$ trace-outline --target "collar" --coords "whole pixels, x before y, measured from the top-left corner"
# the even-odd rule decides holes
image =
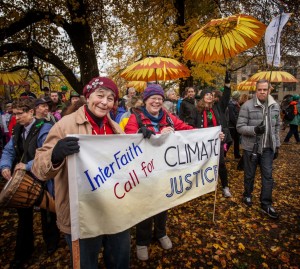
[[[27,133],[29,133],[30,130],[33,124],[34,124],[36,120],[34,117],[33,120],[29,125],[25,126],[24,127]]]

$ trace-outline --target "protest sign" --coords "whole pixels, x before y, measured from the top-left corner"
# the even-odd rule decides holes
[[[154,135],[149,139],[144,139],[141,134],[96,136],[86,135],[74,135],[79,138],[80,152],[68,157],[68,163],[72,240],[94,237],[103,234],[113,234],[128,229],[143,220],[158,213],[215,190],[217,182],[220,145],[219,133],[221,127],[217,127],[177,132],[159,135]]]

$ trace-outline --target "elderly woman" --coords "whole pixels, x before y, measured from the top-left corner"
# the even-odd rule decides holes
[[[160,134],[169,133],[178,130],[189,130],[194,128],[186,124],[175,116],[166,112],[163,108],[164,94],[163,88],[159,85],[155,84],[151,84],[144,90],[143,98],[144,106],[132,110],[132,113],[125,128],[125,132],[129,134],[138,133],[142,133],[145,138],[150,138],[152,134]],[[166,234],[167,211],[164,211],[137,224],[136,229],[137,255],[139,260],[148,260],[148,247],[152,238],[152,226],[154,220],[154,235],[159,241],[163,249],[168,249],[172,248],[172,243],[170,239]]]
[[[225,163],[224,152],[224,144],[230,142],[231,138],[230,134],[225,117],[225,111],[228,105],[230,98],[230,83],[229,74],[230,73],[226,72],[224,92],[220,99],[218,101],[214,101],[212,91],[211,89],[206,89],[202,90],[199,98],[200,100],[197,104],[195,115],[195,128],[205,128],[217,126],[222,125],[222,131],[225,135],[224,139],[220,136],[221,140],[222,140],[220,152],[219,169],[219,174],[223,190],[224,197],[232,197],[228,185],[228,175]]]
[[[118,98],[118,89],[116,85],[112,80],[102,77],[98,77],[91,80],[84,88],[83,93],[87,100],[87,105],[84,105],[73,113],[64,117],[53,126],[42,148],[37,151],[32,169],[32,172],[39,178],[45,180],[51,178],[55,178],[55,191],[57,222],[59,229],[64,233],[67,242],[71,249],[71,234],[70,211],[68,180],[68,167],[66,157],[79,152],[80,148],[78,142],[78,138],[72,137],[67,137],[68,134],[83,134],[96,135],[119,134],[123,132],[119,126],[109,117],[109,113]],[[98,268],[98,258],[102,245],[104,248],[104,261],[107,268],[129,268],[130,252],[130,235],[128,230],[116,234],[102,235],[93,238],[79,239],[81,268]]]

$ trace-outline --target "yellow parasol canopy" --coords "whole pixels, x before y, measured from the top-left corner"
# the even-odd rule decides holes
[[[127,88],[133,87],[139,92],[140,92],[144,91],[145,87],[146,89],[147,83],[143,81],[129,81],[126,86],[127,86]]]
[[[254,81],[245,80],[241,82],[237,85],[237,90],[242,91],[255,91],[256,89],[256,82]]]
[[[24,81],[20,75],[16,73],[8,73],[10,72],[2,73],[0,71],[0,85],[19,85],[24,83]]]
[[[190,76],[190,73],[187,67],[182,64],[174,59],[162,57],[148,57],[144,59],[136,62],[127,67],[121,74],[120,76],[129,81],[154,81],[163,80],[163,81],[176,79]]]
[[[267,26],[265,25],[251,16],[243,14],[239,14],[228,17],[219,19],[214,19],[198,30],[191,35],[189,37],[184,43],[184,55],[186,59],[192,60],[203,63],[207,62],[218,61],[224,59],[226,64],[226,59],[233,57],[239,53],[257,45],[261,39]]]
[[[256,81],[261,79],[265,79],[270,81],[271,82],[275,83],[286,82],[298,82],[298,80],[291,74],[287,72],[283,71],[263,71],[255,74],[248,79],[250,81]]]

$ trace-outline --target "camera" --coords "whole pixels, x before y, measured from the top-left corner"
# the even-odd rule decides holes
[[[258,150],[259,144],[257,143],[255,143],[253,147],[252,153],[251,153],[250,157],[250,161],[255,162],[257,161],[258,156],[257,152],[258,154]]]

